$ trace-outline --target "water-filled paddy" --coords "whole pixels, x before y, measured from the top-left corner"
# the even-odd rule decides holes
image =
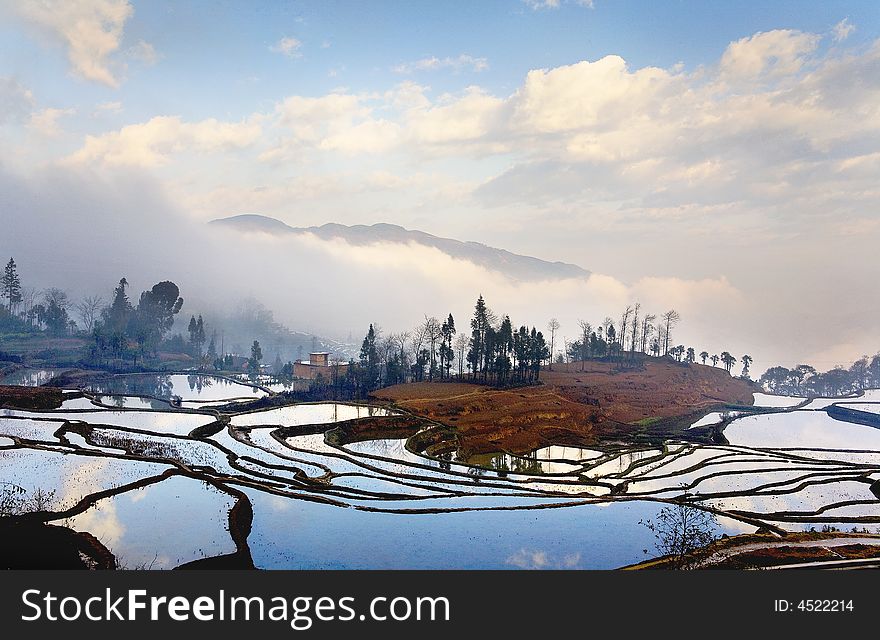
[[[455,449],[454,432],[444,433],[429,425],[381,428],[385,422],[401,418],[385,408],[341,403],[309,403],[230,413],[208,408],[238,398],[256,399],[268,391],[213,376],[115,376],[86,390],[101,406],[84,397],[67,400],[61,410],[41,412],[5,410],[0,422],[0,479],[53,494],[52,510],[68,509],[94,491],[121,491],[66,519],[70,526],[96,535],[126,566],[163,568],[235,551],[228,514],[241,490],[253,506],[253,526],[245,538],[254,566],[267,568],[610,568],[644,560],[644,549],[653,550],[653,535],[639,520],[656,518],[666,499],[680,499],[719,511],[719,533],[751,532],[762,525],[799,531],[825,519],[874,527],[880,524],[880,504],[869,485],[880,476],[880,429],[831,418],[822,408],[832,402],[869,412],[880,412],[880,395],[870,392],[856,399],[811,401],[819,410],[803,410],[803,399],[756,394],[756,402],[772,412],[745,416],[715,411],[696,421],[694,427],[729,422],[723,433],[727,441],[712,445],[672,441],[633,445],[618,443],[588,448],[551,444],[530,452],[502,451],[463,456]],[[449,439],[435,456],[413,444],[412,436],[436,443],[436,436]],[[177,398],[206,410],[191,414],[156,398]],[[189,436],[193,429],[211,424],[213,435]],[[371,420],[369,430],[349,429],[363,419]]]

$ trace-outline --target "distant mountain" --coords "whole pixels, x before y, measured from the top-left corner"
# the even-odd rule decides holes
[[[260,232],[275,235],[310,233],[324,240],[341,239],[352,245],[366,245],[382,243],[418,244],[436,249],[456,259],[465,260],[490,270],[502,273],[512,279],[522,281],[536,281],[552,279],[579,278],[589,276],[590,272],[576,265],[560,262],[551,262],[528,256],[521,255],[475,242],[466,242],[441,237],[391,224],[356,225],[350,226],[330,223],[317,227],[297,228],[270,217],[254,214],[243,214],[211,221],[209,224],[231,229],[241,233]]]

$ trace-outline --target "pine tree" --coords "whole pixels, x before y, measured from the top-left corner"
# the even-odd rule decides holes
[[[13,258],[10,258],[5,268],[2,278],[0,278],[0,283],[2,283],[2,294],[7,303],[8,310],[11,314],[17,305],[21,303],[22,299],[20,278],[17,272],[17,268]]]
[[[248,361],[248,370],[251,375],[255,375],[259,374],[260,368],[260,363],[263,357],[261,347],[259,341],[255,340],[254,341],[251,347],[251,356]]]

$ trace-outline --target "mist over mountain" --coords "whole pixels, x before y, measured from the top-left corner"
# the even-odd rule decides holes
[[[414,244],[436,249],[457,260],[464,260],[489,270],[501,273],[512,280],[526,282],[574,278],[587,278],[591,273],[577,265],[561,262],[552,262],[529,256],[521,255],[475,242],[468,242],[439,237],[417,230],[410,230],[398,225],[382,223],[350,226],[332,223],[308,227],[293,227],[277,219],[257,214],[243,214],[225,218],[212,220],[209,224],[232,229],[242,233],[262,233],[281,236],[310,234],[323,240],[341,240],[353,246],[366,246],[386,243],[403,245]]]

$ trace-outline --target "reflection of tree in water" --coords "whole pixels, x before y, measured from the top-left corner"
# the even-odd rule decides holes
[[[501,452],[489,455],[486,466],[494,471],[530,474],[539,474],[543,472],[543,467],[537,456],[537,452],[531,452],[520,456],[516,456]]]
[[[159,374],[155,375],[140,375],[119,377],[95,383],[90,387],[93,392],[103,395],[131,395],[152,396],[162,398],[171,398],[173,390],[173,384],[169,375]]]
[[[190,390],[198,392],[200,394],[204,388],[211,387],[213,384],[213,380],[209,377],[198,375],[188,375],[187,380]]]

